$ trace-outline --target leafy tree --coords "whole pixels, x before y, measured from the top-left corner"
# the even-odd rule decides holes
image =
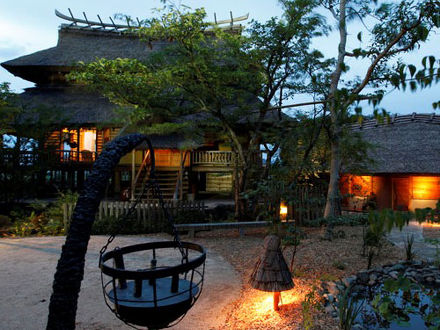
[[[339,42],[337,50],[337,57],[331,60],[333,67],[330,74],[327,65],[325,74],[311,76],[313,81],[319,82],[318,91],[325,87],[321,96],[330,114],[331,124],[328,129],[328,133],[331,143],[330,180],[324,216],[335,216],[341,213],[339,188],[338,188],[342,157],[341,142],[344,136],[343,128],[352,113],[361,111],[358,102],[363,99],[367,98],[376,106],[384,96],[385,87],[396,80],[396,72],[403,66],[399,63],[392,62],[397,56],[415,50],[419,44],[425,42],[430,34],[440,25],[439,19],[440,7],[434,1],[401,1],[392,3],[376,1],[368,2],[356,0],[324,0],[315,2],[318,7],[327,9],[336,22],[339,35]],[[347,37],[354,34],[355,27],[348,24],[356,20],[360,21],[368,28],[370,40],[364,41],[361,31],[357,34],[361,47],[349,50],[347,44]],[[355,66],[362,60],[368,60],[369,64],[361,77],[350,78],[347,74],[351,66]],[[285,2],[286,6],[291,6],[294,2]],[[369,94],[361,94],[368,90]],[[371,27],[367,25],[372,22]]]
[[[57,110],[36,105],[23,104],[17,94],[10,90],[8,83],[2,83],[0,87],[0,134],[1,138],[0,155],[0,200],[7,205],[15,202],[27,196],[38,194],[43,192],[45,188],[45,176],[49,164],[48,151],[46,147],[46,142],[50,132],[63,121]]]
[[[282,19],[272,19],[265,23],[253,22],[250,31],[245,34],[210,27],[204,20],[206,15],[202,8],[192,12],[171,6],[160,17],[143,21],[144,27],[131,31],[154,48],[154,40],[166,40],[170,42],[167,48],[152,53],[147,61],[141,62],[135,59],[99,60],[93,63],[83,65],[80,71],[73,74],[71,78],[98,89],[119,105],[130,105],[134,108],[127,116],[132,124],[145,133],[198,132],[210,129],[227,137],[237,157],[238,167],[235,186],[236,216],[242,218],[247,214],[248,204],[242,193],[249,189],[250,179],[266,174],[255,171],[255,154],[260,152],[260,145],[270,140],[271,133],[282,126],[271,122],[272,130],[268,130],[267,117],[274,113],[272,103],[281,104],[296,91],[303,90],[304,71],[310,40],[313,36],[321,35],[321,17],[312,13],[310,1],[297,1],[285,14]],[[269,152],[276,153],[276,145]],[[282,113],[277,111],[281,123]]]

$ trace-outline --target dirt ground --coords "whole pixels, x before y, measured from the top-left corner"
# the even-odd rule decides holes
[[[295,289],[282,293],[283,304],[278,312],[272,311],[272,295],[252,289],[248,283],[249,278],[255,263],[262,250],[262,243],[266,232],[262,229],[248,230],[246,236],[240,238],[237,232],[229,231],[218,231],[199,234],[197,241],[224,256],[243,277],[243,285],[239,299],[227,306],[224,312],[227,316],[226,323],[218,329],[303,329],[303,308],[302,303],[308,294],[323,281],[331,281],[343,278],[356,273],[367,267],[367,259],[361,256],[362,248],[362,227],[337,227],[335,231],[342,230],[345,234],[345,238],[338,238],[330,242],[321,240],[321,230],[316,228],[305,228],[306,238],[302,240],[295,259],[294,274]],[[404,258],[404,251],[390,244],[385,242],[380,255],[373,262],[373,268],[380,265],[396,262]],[[312,321],[314,329],[338,329],[336,322],[328,315],[316,310],[313,314]],[[287,262],[290,263],[291,249],[287,248],[284,253]]]
[[[339,227],[345,234],[345,238],[336,239],[331,242],[321,241],[319,229],[306,229],[307,238],[303,239],[295,260],[294,280],[295,288],[282,294],[282,305],[279,312],[272,311],[272,295],[252,289],[248,283],[248,278],[261,251],[265,230],[261,229],[246,230],[246,236],[240,237],[236,230],[220,230],[199,233],[194,240],[207,248],[208,253],[205,284],[201,297],[182,322],[172,329],[303,329],[303,315],[302,303],[306,297],[321,280],[335,280],[357,272],[366,267],[366,259],[360,256],[362,245],[362,229],[358,227]],[[2,295],[0,302],[1,329],[44,329],[47,317],[47,309],[53,275],[64,237],[41,237],[18,239],[0,239],[0,288]],[[103,301],[97,264],[99,250],[107,237],[93,236],[90,242],[86,259],[85,278],[82,285],[77,316],[77,329],[129,329],[109,312]],[[397,261],[403,259],[403,251],[387,243],[373,266]],[[312,318],[313,326],[318,329],[337,329],[334,319],[317,311]],[[159,239],[166,239],[168,236],[150,235],[146,237],[118,237],[116,244],[120,246]],[[291,250],[287,248],[284,252],[288,264],[290,262]]]

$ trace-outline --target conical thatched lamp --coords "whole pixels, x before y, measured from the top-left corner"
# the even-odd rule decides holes
[[[280,292],[292,289],[294,285],[291,274],[283,256],[280,245],[281,242],[279,237],[274,235],[267,235],[264,240],[264,251],[262,257],[260,257],[255,266],[250,279],[250,283],[252,287],[258,290],[269,292],[274,292],[274,310],[279,310]]]

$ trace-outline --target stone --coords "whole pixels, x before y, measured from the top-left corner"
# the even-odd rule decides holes
[[[396,279],[398,278],[398,273],[397,271],[393,271],[388,274],[391,278]]]
[[[369,276],[367,272],[361,272],[357,274],[357,282],[363,284],[367,283],[369,279]]]
[[[335,308],[331,305],[329,305],[324,308],[324,309],[326,313],[331,314],[334,312],[335,312]]]
[[[433,283],[435,281],[433,277],[429,276],[427,277],[425,277],[425,281],[429,283]]]
[[[327,284],[327,288],[326,288],[328,293],[333,295],[336,296],[339,292],[339,291],[335,282],[328,282]]]
[[[397,264],[393,266],[388,270],[391,272],[396,271],[400,271],[405,269],[405,266],[401,264]]]
[[[356,281],[356,276],[349,276],[351,277],[344,278],[342,281],[346,288],[347,287],[348,287]]]

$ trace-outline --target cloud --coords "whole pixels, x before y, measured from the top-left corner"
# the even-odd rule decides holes
[[[6,61],[25,54],[26,52],[26,47],[22,44],[16,43],[12,41],[8,40],[4,40],[0,38],[0,61]]]

